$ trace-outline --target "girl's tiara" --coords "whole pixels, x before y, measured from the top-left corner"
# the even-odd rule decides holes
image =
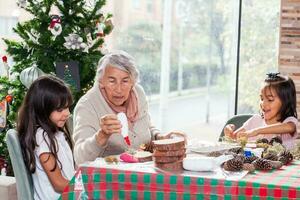
[[[265,74],[267,75],[267,79],[266,77],[265,81],[277,81],[282,79],[282,77],[278,75],[281,73],[277,72],[275,73],[269,73]]]

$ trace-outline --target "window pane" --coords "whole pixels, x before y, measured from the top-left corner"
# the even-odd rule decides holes
[[[278,55],[279,33],[279,24],[280,0],[267,0],[263,1],[257,0],[253,0],[249,1],[243,1],[242,16],[240,64],[238,103],[238,113],[259,113],[259,94],[260,88],[268,72],[274,72],[278,71]]]
[[[141,73],[141,84],[149,98],[150,111],[153,123],[157,126],[161,124],[164,133],[175,129],[185,131],[190,137],[216,140],[229,116],[233,115],[236,53],[236,41],[238,8],[236,0],[191,0],[187,1],[181,0],[172,1],[171,29],[170,60],[170,93],[168,97],[168,104],[163,115],[162,124],[159,120],[160,98],[160,86],[162,37],[163,31],[162,27],[163,21],[164,1],[151,1],[153,12],[149,12],[149,1],[140,1],[139,10],[135,10],[129,6],[129,1],[124,0],[117,2],[125,5],[119,6],[122,10],[113,10],[115,28],[108,46],[113,49],[122,49],[127,51],[135,57]],[[110,4],[117,3],[111,0]]]

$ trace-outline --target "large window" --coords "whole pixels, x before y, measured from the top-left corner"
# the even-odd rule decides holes
[[[154,124],[159,126],[165,132],[175,129],[184,131],[191,137],[216,139],[227,118],[234,114],[234,93],[236,58],[236,42],[238,8],[236,0],[192,0],[188,1],[182,0],[172,1],[170,16],[164,16],[164,1],[152,1],[153,15],[149,19],[149,12],[140,13],[133,10],[124,10],[123,16],[119,12],[118,16],[129,21],[116,25],[112,39],[113,43],[110,48],[126,50],[135,57],[141,71],[141,83],[149,97],[151,115]],[[160,94],[161,69],[165,67],[161,65],[162,53],[162,36],[164,31],[163,27],[168,25],[163,23],[165,17],[171,18],[169,53],[170,54],[169,87],[168,103],[163,109],[164,113],[160,112],[160,99],[163,98]],[[149,1],[140,1],[140,10],[148,10]],[[130,3],[123,0],[124,7]],[[118,23],[118,19],[114,18],[114,22]]]
[[[253,0],[249,1],[243,1],[242,10],[241,43],[240,60],[239,67],[240,71],[239,78],[238,107],[238,113],[259,113],[259,91],[267,72],[274,72],[278,71],[278,57],[279,35],[279,24],[280,2],[279,0],[267,0],[263,1],[257,0]]]
[[[240,0],[113,0],[108,0],[106,11],[113,13],[114,30],[106,40],[107,50],[120,49],[127,51],[135,58],[140,70],[140,83],[143,87],[148,97],[150,111],[153,123],[165,132],[175,129],[185,131],[189,137],[216,141],[227,119],[234,115],[235,103],[235,95],[238,43],[239,6]],[[267,72],[277,70],[277,60],[280,0],[249,0],[242,1],[241,30],[238,88],[238,113],[258,113],[258,93],[260,85]],[[0,15],[1,37],[13,34],[8,31],[1,33],[9,26],[15,24],[14,17],[9,15],[17,6],[8,5],[7,1],[0,0],[0,8],[7,8]],[[162,81],[168,81],[168,93],[161,93]],[[162,71],[169,72],[161,78]],[[2,45],[0,50],[1,56],[4,54]],[[166,18],[169,19],[170,25],[164,22]],[[170,58],[169,62],[166,66],[166,58]],[[162,37],[169,33],[169,38]],[[162,99],[168,100],[163,104]],[[165,15],[167,9],[170,13]],[[5,12],[11,7],[11,11]]]

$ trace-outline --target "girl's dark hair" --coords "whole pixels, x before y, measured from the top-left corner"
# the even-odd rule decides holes
[[[295,85],[292,79],[289,77],[281,75],[278,73],[269,73],[268,75],[267,73],[267,77],[265,80],[265,84],[266,84],[264,88],[266,89],[268,88],[271,92],[271,89],[274,89],[281,101],[282,105],[279,111],[280,115],[280,122],[282,122],[288,117],[292,116],[296,118],[297,118],[296,103],[296,94]]]
[[[17,129],[23,156],[27,169],[32,173],[34,173],[36,168],[36,160],[34,152],[37,145],[36,134],[38,128],[42,128],[44,131],[43,136],[51,152],[57,161],[61,164],[57,156],[58,149],[57,148],[57,142],[55,135],[57,131],[64,131],[66,139],[71,149],[73,148],[70,132],[66,123],[63,128],[59,128],[49,119],[50,115],[53,111],[70,107],[72,105],[73,101],[70,89],[65,85],[63,81],[56,77],[48,75],[47,76],[43,76],[34,81],[28,90],[19,111],[17,123]],[[52,171],[56,169],[57,165],[55,161]],[[46,141],[45,136],[50,139]]]

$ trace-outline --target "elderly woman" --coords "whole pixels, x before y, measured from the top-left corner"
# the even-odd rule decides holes
[[[74,157],[77,164],[94,160],[98,157],[102,157],[119,154],[129,148],[138,149],[140,145],[148,143],[152,140],[166,138],[170,138],[173,134],[180,135],[184,134],[177,132],[171,132],[163,137],[156,128],[151,125],[150,118],[148,111],[148,106],[145,94],[141,86],[137,84],[139,74],[132,57],[128,54],[122,51],[117,51],[104,56],[99,62],[94,85],[78,102],[74,111],[74,132],[73,134],[75,143],[74,148]],[[122,126],[116,114],[123,111],[127,116],[129,129],[128,134],[130,145],[129,147],[121,134],[121,130]]]

